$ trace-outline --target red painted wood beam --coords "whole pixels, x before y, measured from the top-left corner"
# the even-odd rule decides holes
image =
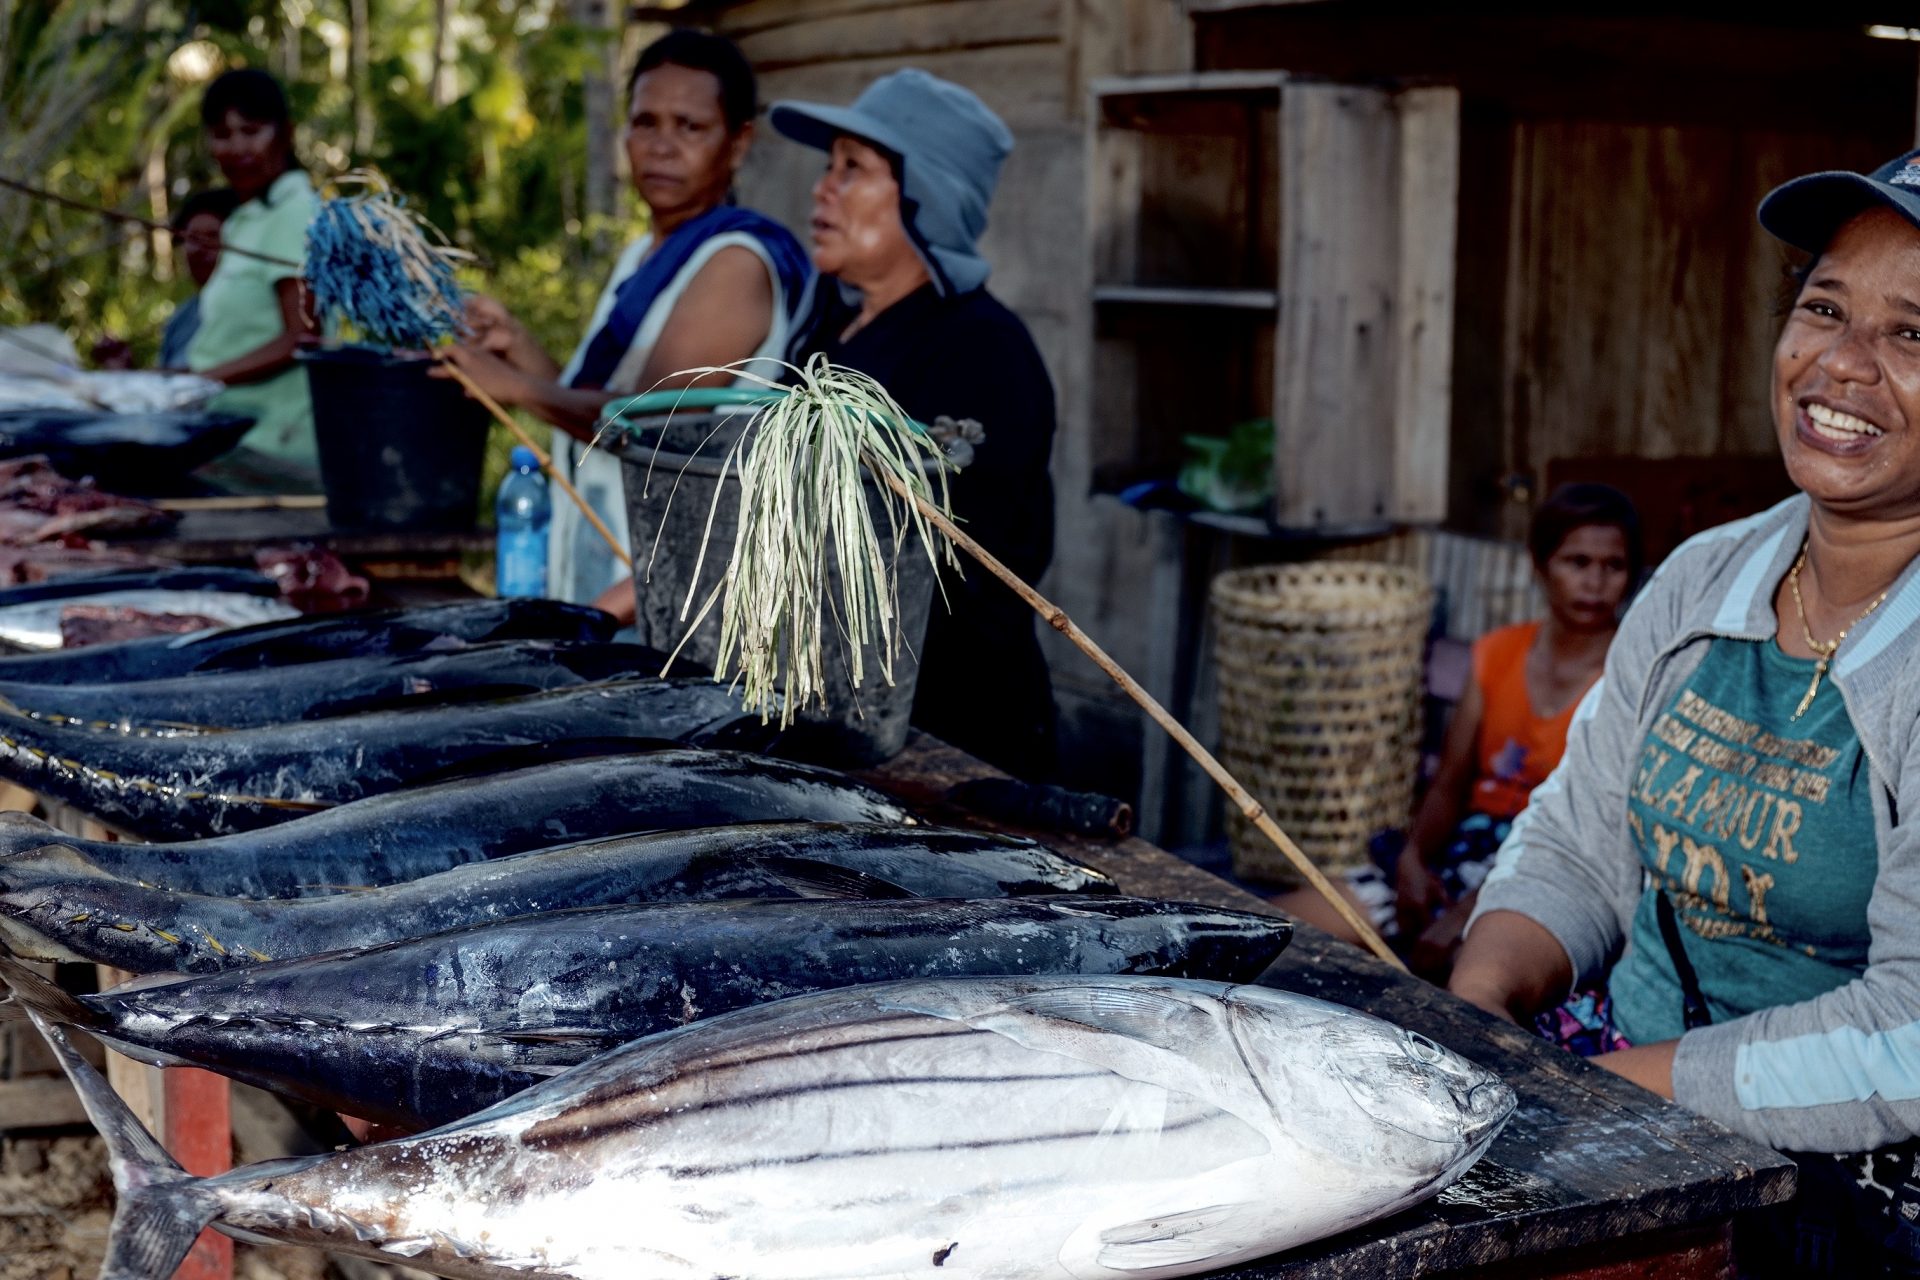
[[[232,1161],[229,1082],[219,1075],[193,1068],[174,1068],[162,1072],[163,1108],[164,1145],[189,1174],[208,1176],[228,1170]],[[175,1273],[175,1280],[231,1280],[233,1273],[233,1240],[210,1229],[202,1232],[190,1253]]]

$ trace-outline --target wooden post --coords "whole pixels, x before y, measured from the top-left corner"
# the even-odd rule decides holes
[[[1423,87],[1402,91],[1394,100],[1399,132],[1398,263],[1394,352],[1395,380],[1393,484],[1390,512],[1398,521],[1436,524],[1445,519],[1449,494],[1451,388],[1460,139],[1460,93],[1452,87]]]
[[[232,1165],[230,1090],[227,1078],[196,1068],[169,1068],[162,1073],[163,1144],[188,1173],[204,1177],[227,1171]],[[202,1231],[188,1255],[176,1272],[173,1280],[230,1280],[233,1275],[233,1240],[209,1228]]]

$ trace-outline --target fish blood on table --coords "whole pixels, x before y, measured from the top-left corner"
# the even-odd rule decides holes
[[[1073,1280],[1152,1280],[1218,1269],[1347,1229],[1418,1202],[1449,1184],[1485,1152],[1516,1103],[1499,1079],[1419,1036],[1352,1010],[1265,988],[1161,978],[951,978],[882,984],[802,996],[713,1018],[626,1045],[470,1118],[415,1137],[192,1179],[178,1170],[55,1028],[48,1033],[109,1146],[121,1195],[109,1248],[109,1275],[167,1276],[205,1223],[247,1238],[300,1243],[461,1277],[573,1280],[730,1276],[742,1280],[848,1280],[916,1274]]]

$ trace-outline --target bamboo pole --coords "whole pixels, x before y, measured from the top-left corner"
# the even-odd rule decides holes
[[[611,549],[618,560],[631,572],[633,567],[633,560],[629,549],[622,545],[591,506],[553,465],[551,458],[504,408],[455,364],[442,360],[441,366],[497,419],[511,431],[518,441],[532,452],[545,472],[578,508]]]
[[[1048,623],[1075,644],[1191,756],[1227,794],[1246,818],[1284,854],[1376,956],[1404,972],[1405,966],[1367,921],[1270,817],[1261,805],[1203,745],[1059,608],[1035,590],[935,508],[886,471],[869,468],[895,491],[916,505],[926,519],[1016,593]]]

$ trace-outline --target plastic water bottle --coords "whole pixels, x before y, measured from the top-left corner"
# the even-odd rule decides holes
[[[548,552],[551,506],[547,485],[534,452],[524,446],[515,446],[511,453],[511,468],[500,485],[496,507],[497,541],[496,553],[497,593],[500,597],[542,597],[548,588]]]

